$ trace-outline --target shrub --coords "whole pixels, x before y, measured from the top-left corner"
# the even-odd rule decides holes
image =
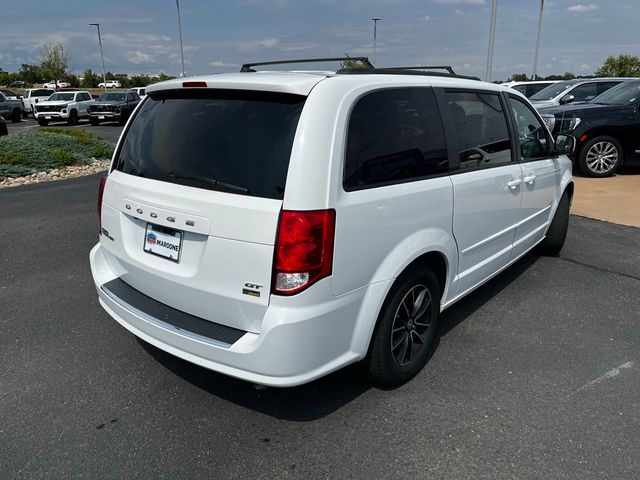
[[[22,176],[63,166],[75,164],[89,164],[93,158],[106,159],[112,155],[114,147],[109,143],[82,129],[55,129],[47,128],[31,133],[21,133],[0,137],[0,180],[10,176]]]
[[[0,164],[13,165],[20,165],[25,163],[27,159],[25,155],[19,152],[5,151],[0,154]]]
[[[51,157],[53,161],[57,164],[61,166],[68,166],[73,164],[77,162],[77,156],[65,150],[61,149],[51,149]]]
[[[108,159],[113,155],[114,147],[110,144],[104,142],[94,146],[93,157],[100,159]]]

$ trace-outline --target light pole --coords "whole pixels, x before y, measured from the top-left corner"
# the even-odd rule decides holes
[[[491,20],[489,36],[489,41],[487,58],[485,78],[485,81],[489,82],[491,80],[491,76],[493,56],[495,37],[496,24],[497,10],[497,0],[493,0],[492,5]]]
[[[533,71],[532,80],[536,80],[537,72],[539,51],[541,38],[541,33],[543,17],[544,0],[540,0],[540,7],[538,28],[536,45],[534,57]]]
[[[373,64],[375,68],[376,62],[377,32],[377,22],[381,20],[381,18],[374,17],[372,20],[374,22],[373,37]]]
[[[99,43],[101,55],[103,80],[103,84],[105,92],[106,92],[107,88],[106,87],[106,77],[104,60],[103,49],[101,39],[100,24],[98,23],[90,23],[89,26],[96,26],[97,28]]]
[[[185,77],[185,68],[184,61],[183,44],[182,35],[181,22],[180,11],[179,0],[176,0],[177,14],[178,27],[179,33],[180,49],[182,69],[181,77]]]

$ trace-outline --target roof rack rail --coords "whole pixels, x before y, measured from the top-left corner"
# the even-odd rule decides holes
[[[336,74],[386,74],[409,75],[435,76],[465,79],[480,81],[480,78],[472,76],[468,76],[456,74],[451,66],[414,66],[412,67],[393,67],[375,68],[371,69],[367,68],[362,68],[342,69],[337,71]],[[443,72],[437,72],[432,70],[446,70]]]
[[[414,70],[418,71],[423,70],[443,70],[447,71],[450,75],[457,75],[453,70],[452,66],[405,66],[401,67],[384,67],[380,69],[404,70]]]
[[[252,67],[269,65],[288,64],[311,63],[342,61],[346,61],[348,60],[361,62],[364,66],[363,70],[371,71],[375,68],[368,58],[369,57],[350,57],[345,57],[318,58],[308,59],[286,60],[277,61],[259,62],[246,63],[242,65],[240,72],[256,72],[256,70]]]

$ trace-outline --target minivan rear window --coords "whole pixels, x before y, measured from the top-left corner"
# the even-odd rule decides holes
[[[202,89],[155,92],[149,95],[128,128],[120,145],[115,168],[127,174],[200,188],[282,200],[293,141],[299,119],[306,97],[298,95],[256,91]]]

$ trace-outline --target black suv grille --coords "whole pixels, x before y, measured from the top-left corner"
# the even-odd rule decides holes
[[[110,112],[114,111],[118,108],[112,105],[95,105],[90,107],[90,111],[95,112]]]

